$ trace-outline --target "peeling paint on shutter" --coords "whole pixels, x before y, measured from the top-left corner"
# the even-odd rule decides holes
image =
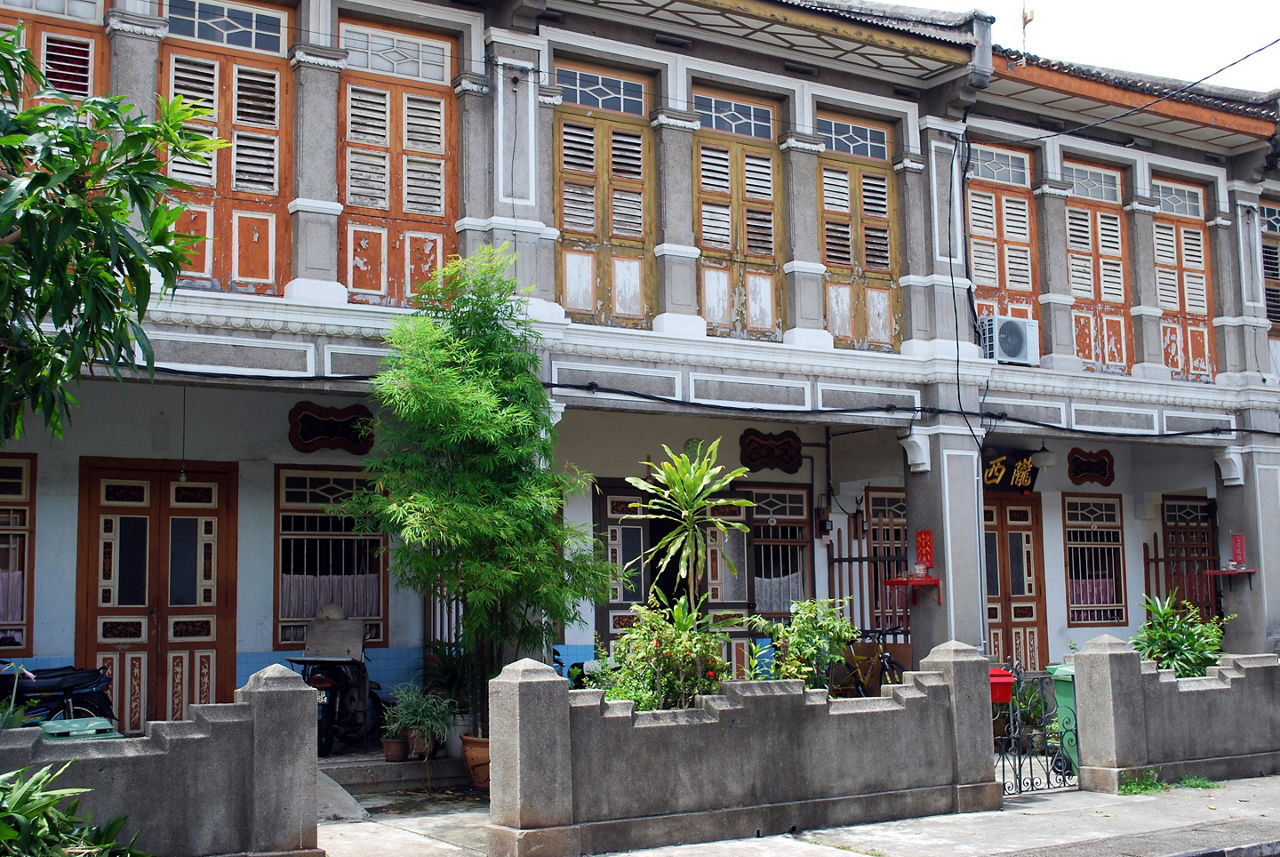
[[[385,209],[389,209],[389,155],[385,152],[373,151],[349,147],[346,154],[346,201],[348,205]]]
[[[273,136],[239,132],[235,132],[232,139],[233,189],[238,190],[274,194],[278,191],[277,174],[277,153],[278,139]]]
[[[771,275],[756,273],[748,273],[746,277],[748,312],[748,326],[753,329],[764,330],[771,330],[774,325],[774,308],[773,279]]]
[[[773,162],[771,158],[747,153],[744,156],[744,187],[746,196],[753,199],[772,200],[773,196]]]
[[[278,79],[275,72],[259,69],[236,66],[235,73],[234,122],[272,128],[278,127]]]
[[[565,170],[594,174],[596,170],[595,147],[595,132],[593,128],[565,123],[562,127],[562,165]]]
[[[890,270],[890,238],[889,229],[882,227],[864,226],[863,232],[865,264],[868,269],[886,271]]]
[[[729,205],[703,201],[701,208],[701,239],[703,243],[715,247],[727,248],[730,244],[731,238],[731,209]]]
[[[1031,256],[1029,247],[1013,246],[1005,246],[1005,262],[1006,288],[1010,290],[1030,291],[1032,286]]]
[[[614,235],[630,238],[643,238],[643,196],[641,192],[621,189],[613,189],[611,197],[611,228]]]
[[[442,216],[444,212],[444,161],[435,159],[405,156],[403,163],[403,207],[405,211],[432,216]]]
[[[1124,263],[1119,259],[1105,259],[1100,259],[1100,299],[1106,302],[1118,304],[1125,304]]]
[[[774,223],[772,211],[765,210],[747,209],[746,214],[746,249],[749,254],[760,256],[772,256],[774,251]]]
[[[389,92],[349,85],[347,104],[347,141],[352,142],[388,146],[390,142],[389,121]]]
[[[1178,274],[1176,270],[1156,268],[1156,288],[1158,305],[1163,309],[1176,312],[1181,309],[1180,293],[1178,281]]]
[[[49,33],[45,35],[42,62],[42,69],[50,85],[67,95],[78,98],[86,97],[92,94],[93,68],[93,43],[87,40]]]
[[[979,191],[970,191],[969,202],[970,229],[972,233],[993,238],[996,237],[995,198],[993,194]],[[993,281],[990,285],[996,285]]]
[[[1068,249],[1085,252],[1093,252],[1092,240],[1091,217],[1089,210],[1074,208],[1066,208],[1067,245]]]
[[[864,173],[861,178],[862,200],[862,212],[865,216],[883,219],[887,219],[889,215],[888,194],[888,186],[886,177],[880,174]]]
[[[174,55],[171,59],[170,97],[181,96],[187,105],[214,112],[214,114],[201,121],[213,121],[216,117],[218,82],[218,68],[216,63],[188,56]]]
[[[1074,254],[1068,254],[1068,277],[1072,296],[1078,299],[1087,300],[1093,300],[1094,296],[1093,267],[1093,261],[1091,257]]]
[[[851,212],[849,174],[846,170],[824,167],[822,171],[822,182],[823,204],[825,210],[846,213]]]
[[[1168,265],[1178,265],[1178,259],[1175,227],[1169,224],[1156,222],[1154,226],[1155,258],[1156,263]]]
[[[595,212],[596,208],[595,187],[565,182],[562,194],[562,219],[564,229],[576,232],[594,233],[596,228]]]
[[[403,144],[405,148],[435,153],[444,153],[444,105],[442,100],[413,94],[404,94],[404,137]]]
[[[639,133],[614,129],[611,135],[610,164],[610,172],[613,177],[640,180],[644,178],[643,168],[644,162],[643,139]]]
[[[727,150],[704,146],[699,149],[700,167],[700,185],[703,190],[727,194],[731,192],[729,154]]]
[[[1204,273],[1186,272],[1183,276],[1185,311],[1190,314],[1206,315],[1208,311],[1207,300],[1207,281]]]
[[[971,241],[971,268],[972,282],[976,285],[998,287],[998,270],[997,249],[994,242],[976,239]]]
[[[1007,196],[1001,196],[1003,234],[1006,239],[1017,241],[1030,241],[1028,202],[1021,197]]]

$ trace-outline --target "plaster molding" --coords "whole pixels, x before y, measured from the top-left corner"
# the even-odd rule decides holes
[[[1034,197],[1049,196],[1060,198],[1069,198],[1072,194],[1070,188],[1049,182],[1042,182],[1034,188],[1033,193]]]
[[[1151,214],[1156,214],[1160,212],[1159,206],[1155,205],[1133,201],[1128,203],[1123,206],[1123,210],[1127,212],[1133,212]]]
[[[653,128],[671,128],[695,132],[700,130],[702,126],[699,120],[690,121],[675,118],[664,113],[658,113],[651,121]]]
[[[797,347],[817,351],[833,351],[835,347],[834,336],[825,329],[803,328],[791,328],[783,332],[783,343]]]
[[[920,122],[920,127],[924,130],[936,130],[945,133],[959,136],[964,134],[966,130],[966,126],[964,122],[931,115],[925,115]]]
[[[157,41],[162,40],[169,35],[169,27],[167,19],[132,13],[117,9],[112,9],[105,14],[105,28],[108,38],[120,34],[152,39]]]
[[[527,220],[500,216],[494,216],[486,219],[467,217],[460,219],[455,223],[455,229],[460,232],[465,231],[474,231],[491,232],[497,230],[528,234],[532,234],[553,240],[559,237],[559,231],[552,227],[548,227],[540,221]]]
[[[1269,330],[1272,325],[1269,319],[1264,317],[1250,316],[1224,316],[1222,317],[1216,317],[1211,321],[1215,327],[1250,327],[1262,330]]]
[[[483,76],[466,74],[458,77],[454,87],[454,92],[457,97],[466,94],[488,95],[491,91],[491,86]]]
[[[926,167],[925,161],[917,157],[904,155],[895,161],[893,165],[893,169],[895,173],[909,172],[912,173],[923,173]]]
[[[1043,306],[1058,306],[1073,307],[1075,303],[1075,298],[1070,295],[1051,293],[1040,294],[1038,301]]]
[[[348,290],[342,283],[310,278],[296,278],[285,284],[284,299],[319,306],[346,306],[348,302]]]
[[[820,276],[826,274],[827,268],[824,264],[815,262],[793,260],[786,263],[781,267],[785,275],[795,273],[816,275]]]
[[[307,198],[295,198],[288,203],[287,210],[291,215],[298,212],[336,216],[340,215],[345,207],[340,203],[333,201],[319,200]]]
[[[290,67],[295,69],[301,66],[305,66],[339,72],[347,68],[347,61],[343,50],[344,57],[327,56],[317,52],[314,48],[309,49],[305,46],[295,46],[291,52],[289,59]]]
[[[1241,486],[1245,484],[1245,474],[1242,451],[1240,447],[1222,447],[1215,452],[1214,459],[1219,471],[1221,481],[1224,486]]]
[[[913,430],[909,435],[898,439],[906,454],[908,469],[913,473],[929,472],[931,470],[930,445],[927,437]]]
[[[791,151],[795,151],[818,154],[822,154],[826,152],[827,148],[825,144],[821,142],[815,143],[793,136],[789,136],[780,144],[779,149],[784,152]]]
[[[656,257],[670,256],[680,258],[698,259],[701,255],[701,249],[693,246],[667,243],[663,243],[654,247],[653,254]]]
[[[146,319],[148,326],[155,324],[210,327],[234,330],[261,331],[374,339],[380,341],[398,318],[414,311],[407,309],[350,304],[341,305],[331,304],[318,305],[307,301],[251,295],[197,292],[178,289],[149,308]],[[323,281],[311,281],[329,286],[336,285]]]
[[[1207,227],[1212,228],[1230,228],[1234,223],[1228,218],[1220,216],[1206,222]]]
[[[1131,307],[1129,311],[1131,316],[1135,318],[1160,318],[1164,315],[1164,311],[1160,307],[1143,305]]]
[[[658,334],[685,339],[692,339],[705,340],[707,336],[707,325],[704,319],[700,316],[692,314],[672,313],[662,313],[655,316],[653,323],[653,331]]]
[[[563,91],[560,87],[540,86],[538,96],[538,103],[542,105],[555,107],[563,104]]]

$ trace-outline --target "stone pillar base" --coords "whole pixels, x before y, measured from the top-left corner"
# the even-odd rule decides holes
[[[698,315],[673,313],[661,313],[654,317],[652,328],[654,332],[676,337],[694,339],[707,338],[706,321]]]
[[[296,278],[285,284],[284,297],[288,300],[314,305],[329,306],[344,306],[348,304],[348,292],[346,287],[339,282],[304,278]]]
[[[829,351],[834,349],[834,337],[826,330],[806,328],[792,328],[785,331],[783,337],[784,343],[812,350],[824,350]]]

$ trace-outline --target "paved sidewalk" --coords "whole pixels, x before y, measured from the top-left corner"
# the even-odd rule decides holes
[[[853,854],[868,857],[1095,857],[1272,857],[1280,854],[1280,776],[1226,782],[1212,790],[1174,788],[1156,795],[1129,797],[1070,791],[1007,798],[1002,811],[930,817],[805,832],[800,834],[687,845],[628,852],[625,857],[830,857]],[[322,788],[321,803],[330,816],[360,817],[361,806],[369,812],[367,819],[356,821],[322,821],[318,844],[332,857],[473,857],[486,853],[487,804],[457,791],[441,802],[431,796],[405,793],[370,796],[344,807]]]

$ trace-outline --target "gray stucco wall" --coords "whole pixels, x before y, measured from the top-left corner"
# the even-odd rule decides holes
[[[164,857],[196,857],[245,853],[323,857],[316,847],[316,783],[315,694],[296,673],[276,664],[253,675],[232,704],[192,706],[189,721],[149,723],[145,738],[47,743],[37,727],[0,732],[0,771],[51,766],[56,770],[74,760],[54,785],[92,789],[80,798],[80,809],[99,823],[127,814],[124,838],[138,831],[137,846]]]
[[[727,682],[722,695],[701,698],[699,707],[685,710],[635,713],[630,702],[604,702],[602,691],[574,691],[548,667],[526,659],[510,666],[491,684],[491,855],[566,855],[749,836],[893,818],[999,808],[1001,796],[993,774],[987,660],[969,646],[951,642],[937,647],[907,679],[878,699],[829,700],[825,691],[806,691],[801,681]]]

